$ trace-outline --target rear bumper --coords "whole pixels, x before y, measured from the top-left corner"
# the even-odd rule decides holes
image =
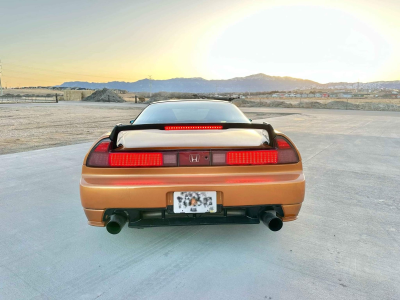
[[[194,214],[187,215],[167,213],[172,210],[168,208],[150,209],[136,209],[122,208],[97,210],[91,209],[84,209],[89,225],[101,227],[105,226],[110,216],[114,213],[128,216],[128,226],[132,228],[157,227],[164,226],[179,226],[202,225],[225,224],[260,224],[259,213],[266,210],[275,210],[283,221],[292,221],[296,219],[301,208],[301,202],[300,204],[286,205],[255,206],[251,207],[236,207],[224,208],[221,206],[220,212],[216,214]],[[151,212],[155,215],[149,217],[144,214]],[[250,209],[254,213],[248,213]],[[236,214],[241,211],[244,213]]]
[[[283,221],[291,221],[296,219],[305,196],[305,178],[300,164],[293,166],[275,166],[266,172],[264,167],[239,167],[234,169],[230,167],[231,173],[220,172],[227,169],[212,168],[217,172],[205,174],[201,172],[210,169],[198,168],[188,168],[184,174],[184,168],[180,168],[181,173],[173,174],[169,173],[163,174],[163,170],[153,174],[132,174],[127,170],[119,170],[114,175],[112,170],[88,168],[84,165],[80,185],[81,202],[90,225],[97,226],[105,226],[105,213],[107,209],[152,209],[168,211],[168,207],[173,206],[173,192],[180,191],[217,191],[217,204],[223,208],[240,208],[262,206],[277,206],[281,207],[283,215],[281,216]],[[159,226],[174,225],[172,220],[162,221],[164,225]],[[191,223],[202,222],[190,220],[185,222]]]

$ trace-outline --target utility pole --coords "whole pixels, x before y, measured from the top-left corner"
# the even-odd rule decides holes
[[[152,84],[151,79],[152,81],[152,75],[149,75],[149,79],[150,93],[150,98],[152,94]]]
[[[3,91],[1,78],[2,76],[2,64],[0,59],[0,96],[3,96]]]

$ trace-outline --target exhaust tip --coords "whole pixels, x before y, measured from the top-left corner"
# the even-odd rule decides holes
[[[277,217],[274,218],[270,221],[268,226],[271,231],[278,231],[283,227],[283,223],[281,219]]]
[[[114,215],[111,215],[110,219],[106,226],[107,231],[111,234],[117,234],[121,231],[125,224],[127,220],[126,217],[124,217],[120,215],[112,214]]]
[[[280,230],[283,226],[283,222],[282,219],[276,216],[276,212],[274,211],[266,211],[262,213],[261,218],[262,221],[270,230],[275,232]]]

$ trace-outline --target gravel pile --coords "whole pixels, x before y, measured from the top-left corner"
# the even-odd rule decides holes
[[[95,102],[125,102],[125,100],[119,96],[119,95],[112,91],[106,88],[104,88],[104,89],[96,91],[94,93],[87,97],[83,99],[82,100],[82,101]]]

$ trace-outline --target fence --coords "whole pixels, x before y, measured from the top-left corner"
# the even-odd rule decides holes
[[[0,104],[24,103],[58,103],[59,98],[60,96],[56,94],[52,95],[22,95],[24,96],[16,95],[6,95],[0,96]]]

